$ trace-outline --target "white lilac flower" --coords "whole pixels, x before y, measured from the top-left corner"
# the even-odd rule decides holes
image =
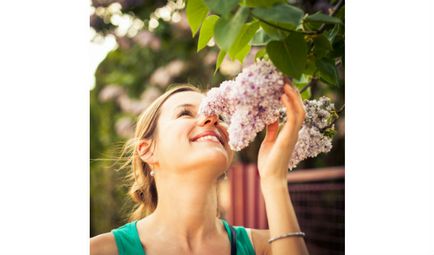
[[[225,81],[218,87],[211,89],[201,103],[198,114],[213,115],[211,114],[222,115],[227,120],[229,137],[229,144],[232,150],[239,151],[247,146],[255,139],[256,135],[268,125],[279,119],[284,122],[286,121],[286,110],[281,106],[280,97],[283,93],[283,76],[270,62],[262,60],[244,69],[234,80]],[[332,147],[331,143],[334,131],[334,127],[333,123],[337,117],[334,105],[328,97],[322,97],[317,100],[306,100],[304,103],[306,111],[306,117],[302,127],[299,132],[299,136],[288,166],[291,170],[301,161],[307,158],[316,156],[320,153],[325,153],[330,151]]]
[[[331,138],[322,134],[319,129],[315,127],[311,127],[303,126],[299,132],[297,142],[288,165],[288,168],[291,170],[296,167],[298,163],[310,157],[311,158],[316,157],[320,153],[326,153],[330,151],[332,147]]]
[[[299,136],[289,163],[288,166],[290,170],[296,167],[298,163],[307,158],[311,158],[315,157],[320,153],[326,153],[330,151],[332,147],[332,139],[335,130],[333,122],[337,119],[338,116],[335,110],[334,104],[326,97],[322,97],[317,100],[305,100],[304,103],[306,114],[303,125],[298,135]],[[281,118],[285,119],[285,112],[281,110]]]
[[[330,125],[334,121],[335,113],[335,109],[334,105],[329,98],[323,96],[317,100],[306,100],[304,103],[306,114],[304,124],[310,127],[314,126],[320,129],[322,129]]]
[[[283,92],[283,75],[268,61],[261,60],[256,63],[246,68],[233,80],[229,81],[225,81],[217,88],[213,88],[208,92],[206,97],[202,102],[199,108],[199,113],[207,115],[214,114],[221,115],[228,120],[229,144],[232,150],[238,151],[248,146],[248,145],[265,126],[278,120],[279,114],[278,109],[282,106],[280,102],[280,97]]]
[[[208,91],[207,95],[202,101],[199,107],[199,112],[205,115],[212,115],[214,114],[219,115],[223,115],[226,119],[230,119],[230,117],[235,111],[235,105],[232,101],[232,97],[231,92],[233,86],[235,86],[235,82],[231,80],[227,81],[223,81],[219,87],[215,87]]]

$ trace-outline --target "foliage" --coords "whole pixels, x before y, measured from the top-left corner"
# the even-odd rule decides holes
[[[249,52],[252,46],[260,46],[266,49],[266,53],[260,57],[268,57],[279,70],[296,80],[302,79],[318,79],[327,84],[336,86],[344,83],[339,76],[337,68],[343,60],[344,20],[344,7],[341,0],[332,12],[337,16],[328,15],[319,11],[312,14],[305,13],[302,9],[285,1],[243,0],[218,1],[198,0],[187,0],[187,17],[194,37],[203,22],[199,35],[198,51],[202,49],[206,43],[212,36],[220,49],[220,56],[228,54],[231,59],[242,62]],[[219,68],[218,61],[215,69]]]

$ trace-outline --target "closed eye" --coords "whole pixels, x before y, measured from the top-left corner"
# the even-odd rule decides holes
[[[228,120],[227,116],[222,115],[218,115],[220,122],[227,124],[229,124],[229,118]]]
[[[178,118],[184,115],[193,116],[192,112],[191,111],[187,109],[183,109],[177,116]]]
[[[179,112],[177,116],[178,118],[183,116],[185,115],[192,116],[193,116],[193,113],[189,110],[184,108],[180,113]],[[224,123],[226,123],[226,118],[223,117],[223,115],[218,115],[219,120]]]

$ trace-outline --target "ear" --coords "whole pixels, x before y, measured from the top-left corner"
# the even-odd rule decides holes
[[[151,147],[152,143],[151,144],[151,140],[147,139],[141,139],[138,144],[137,149],[137,151],[141,159],[145,162],[149,164],[154,164],[158,162],[157,159],[156,155]]]

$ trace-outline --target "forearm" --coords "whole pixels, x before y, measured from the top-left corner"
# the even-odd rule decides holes
[[[261,181],[261,187],[265,202],[270,233],[270,237],[276,237],[288,232],[294,232],[301,231],[289,194],[286,180],[274,180],[272,181],[269,180],[265,181]],[[297,237],[289,237],[277,240],[271,243],[271,250],[273,255],[287,254],[302,255],[308,254],[304,239],[303,237]]]

